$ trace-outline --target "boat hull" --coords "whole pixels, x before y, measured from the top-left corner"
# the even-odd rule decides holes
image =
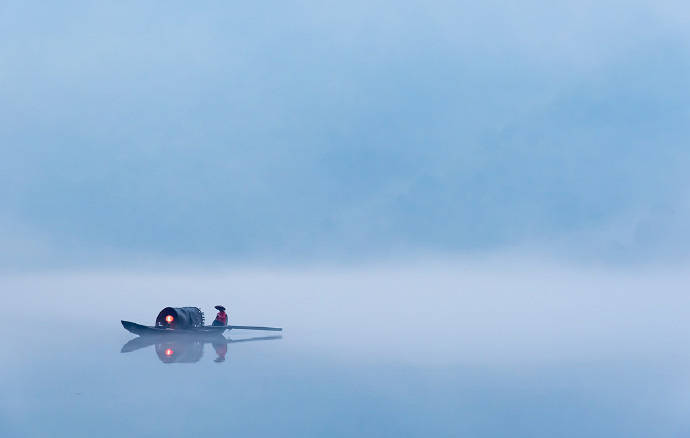
[[[121,320],[121,323],[126,330],[134,334],[141,336],[153,336],[176,335],[211,336],[221,336],[225,330],[230,328],[226,326],[206,326],[183,329],[175,329],[147,326],[128,321]]]

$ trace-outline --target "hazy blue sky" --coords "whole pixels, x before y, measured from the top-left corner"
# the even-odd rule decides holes
[[[86,260],[105,254],[147,254],[156,257],[310,257],[326,254],[394,254],[421,250],[449,252],[501,248],[507,245],[574,245],[586,247],[593,254],[683,254],[688,243],[690,147],[690,9],[685,2],[493,2],[194,2],[58,2],[5,1],[0,4],[0,235],[3,264],[45,262],[58,256]]]

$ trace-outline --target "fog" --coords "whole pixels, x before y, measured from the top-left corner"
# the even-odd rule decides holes
[[[0,219],[4,269],[123,264],[130,258],[285,262],[414,256],[421,251],[447,253],[499,250],[512,245],[555,246],[565,238],[565,253],[578,252],[589,258],[619,260],[687,257],[688,171],[688,6],[681,2],[580,2],[503,4],[395,2],[252,5],[212,2],[191,6],[178,2],[161,5],[121,2],[86,5],[72,1],[55,6],[5,1],[0,12],[0,100]]]
[[[284,325],[305,349],[317,343],[333,354],[349,351],[418,363],[436,362],[533,361],[617,356],[624,352],[644,355],[655,349],[676,348],[686,337],[678,328],[685,326],[689,298],[685,292],[688,276],[687,269],[669,269],[613,270],[590,267],[569,267],[497,257],[477,262],[465,261],[325,269],[255,269],[178,272],[70,272],[6,276],[2,281],[6,305],[12,308],[17,322],[30,320],[37,312],[50,311],[51,326],[74,324],[119,325],[119,319],[148,322],[165,306],[198,306],[211,313],[213,304],[228,303],[235,325]]]
[[[679,268],[614,269],[557,264],[502,255],[476,259],[309,269],[253,268],[202,270],[90,271],[3,275],[2,282],[7,327],[13,327],[2,351],[0,417],[11,436],[43,435],[49,430],[84,437],[107,424],[107,435],[149,433],[161,422],[141,423],[143,412],[175,420],[175,433],[213,430],[219,414],[223,430],[252,434],[271,434],[277,424],[288,435],[316,436],[333,430],[335,435],[401,433],[410,437],[430,432],[451,435],[463,432],[479,436],[549,436],[555,431],[565,431],[562,436],[646,435],[656,429],[662,437],[688,429],[690,350],[687,346],[688,270]],[[281,339],[228,345],[229,362],[214,363],[209,345],[196,364],[161,364],[150,348],[119,354],[119,348],[134,337],[119,326],[120,319],[150,324],[164,306],[200,306],[211,318],[214,304],[228,305],[231,324],[271,325],[284,327]],[[224,404],[208,411],[180,401],[155,402],[157,393],[167,398],[193,397]],[[241,340],[257,334],[231,332],[230,339]]]
[[[688,323],[689,222],[690,7],[677,1],[451,2],[384,1],[263,3],[40,2],[11,0],[0,3],[0,293],[3,305],[0,381],[0,436],[192,436],[231,433],[241,436],[502,436],[549,437],[677,436],[690,434]],[[283,326],[281,336],[231,330],[225,339],[169,340],[138,338],[123,329],[120,319],[149,325],[164,306],[200,306],[210,322],[219,303],[229,307],[231,324]]]

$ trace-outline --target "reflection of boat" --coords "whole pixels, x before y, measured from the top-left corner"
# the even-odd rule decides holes
[[[129,341],[122,346],[121,353],[126,353],[149,347],[153,345],[160,361],[166,363],[194,363],[199,361],[202,357],[205,344],[211,343],[216,352],[216,362],[226,361],[227,345],[233,343],[281,339],[283,336],[276,336],[256,337],[234,340],[228,339],[218,334],[212,335],[203,334],[199,336],[191,335],[179,335],[174,337],[163,335],[140,337],[135,338]]]
[[[161,362],[168,363],[194,363],[199,361],[203,355],[204,342],[198,341],[193,341],[189,342],[167,342],[154,345],[156,353]]]
[[[200,309],[193,307],[184,307],[178,308],[166,307],[161,311],[156,319],[155,326],[147,326],[128,321],[121,321],[124,328],[129,331],[140,336],[162,335],[173,334],[214,335],[219,336],[226,330],[238,329],[255,330],[282,331],[282,328],[258,326],[239,326],[235,325],[221,326],[208,326],[204,325],[204,316]]]

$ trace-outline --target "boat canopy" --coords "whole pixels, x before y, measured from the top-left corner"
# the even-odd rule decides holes
[[[158,315],[156,319],[156,327],[185,328],[200,327],[204,325],[204,316],[202,311],[196,307],[181,307],[177,308],[169,307],[165,307]]]

